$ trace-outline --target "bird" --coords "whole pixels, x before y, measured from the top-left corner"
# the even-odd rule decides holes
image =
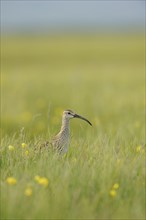
[[[81,119],[85,121],[91,126],[92,126],[91,122],[84,117],[80,115],[75,113],[74,111],[70,110],[64,110],[62,116],[62,123],[61,128],[58,134],[54,136],[51,140],[46,142],[43,146],[46,146],[51,145],[53,149],[58,151],[61,154],[66,154],[69,148],[70,132],[70,127],[69,125],[70,119],[76,118]]]

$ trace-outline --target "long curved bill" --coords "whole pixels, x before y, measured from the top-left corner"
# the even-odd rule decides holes
[[[92,126],[91,122],[85,118],[77,114],[74,114],[75,119],[76,118],[79,118],[85,121]]]

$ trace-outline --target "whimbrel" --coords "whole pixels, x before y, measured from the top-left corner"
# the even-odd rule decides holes
[[[63,154],[67,152],[68,150],[69,144],[70,132],[69,123],[70,119],[74,118],[78,118],[83,120],[90,124],[92,126],[91,122],[89,121],[85,118],[81,116],[70,110],[66,110],[63,112],[62,119],[62,123],[60,132],[54,137],[53,137],[51,141],[47,142],[47,145],[51,144],[54,150],[55,149],[59,151],[59,153]]]

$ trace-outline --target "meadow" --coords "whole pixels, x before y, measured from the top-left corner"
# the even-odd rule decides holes
[[[1,181],[1,194],[0,198],[1,214],[1,219],[145,219],[145,161],[144,104],[144,71],[145,67],[144,54],[144,35],[136,33],[128,34],[79,34],[36,36],[3,36],[1,40],[1,144],[0,152]],[[61,123],[61,114],[64,109],[71,109],[89,119],[93,123],[93,128],[83,121],[76,119],[71,120],[70,124],[71,130],[71,141],[68,153],[62,157],[53,152],[33,150],[39,140],[48,140],[59,131]]]

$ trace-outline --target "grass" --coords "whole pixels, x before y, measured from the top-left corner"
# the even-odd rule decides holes
[[[2,134],[1,147],[1,219],[104,219],[145,219],[145,160],[144,111],[144,36],[140,35],[125,34],[121,35],[100,35],[72,36],[20,37],[2,37],[2,85],[1,94],[2,109],[1,130]],[[60,129],[61,115],[63,109],[72,109],[89,119],[93,124],[92,128],[82,121],[75,119],[71,121],[71,131],[72,135],[69,152],[65,156],[61,157],[55,153],[46,150],[34,152],[34,147],[39,139],[44,140],[48,139]],[[35,175],[46,178],[42,183],[35,180]],[[120,188],[114,189],[114,184],[118,184]],[[7,181],[8,176],[15,179]]]

